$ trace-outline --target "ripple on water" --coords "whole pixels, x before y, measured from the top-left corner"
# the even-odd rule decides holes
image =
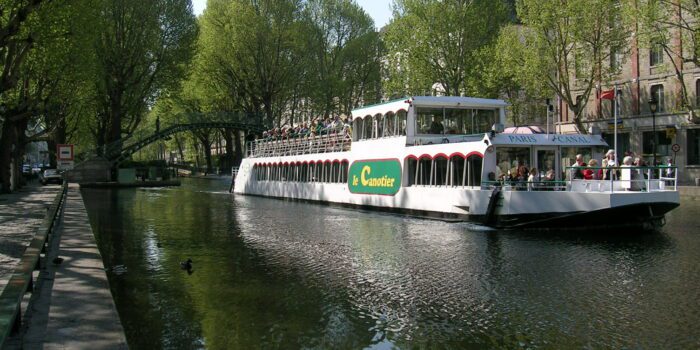
[[[698,255],[700,244],[677,230],[651,235],[574,235],[564,232],[503,232],[475,225],[424,220],[292,202],[237,196],[223,202],[221,194],[207,187],[195,195],[186,189],[162,191],[147,205],[156,207],[145,215],[130,218],[137,232],[120,233],[117,228],[102,230],[102,234],[118,235],[115,244],[141,251],[138,261],[126,261],[130,272],[120,279],[128,281],[131,275],[144,273],[159,301],[157,308],[171,318],[198,319],[212,339],[228,339],[215,325],[233,322],[238,331],[261,336],[245,344],[321,348],[378,348],[405,347],[506,348],[698,348],[696,325],[700,323]],[[177,262],[190,252],[195,255],[195,273],[189,276],[178,269]],[[190,345],[203,337],[194,326]],[[199,281],[206,281],[210,290],[195,288]],[[215,279],[207,279],[209,271],[221,271]],[[148,198],[148,192],[132,199]],[[229,300],[215,299],[224,294]]]

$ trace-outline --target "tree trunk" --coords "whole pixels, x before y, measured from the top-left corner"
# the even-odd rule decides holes
[[[234,139],[234,146],[233,161],[233,165],[231,166],[239,166],[242,161],[243,157],[243,154],[241,144],[241,138],[240,131],[236,131],[233,133]]]
[[[26,185],[26,180],[23,175],[22,170],[22,166],[24,162],[24,156],[26,152],[27,138],[26,133],[23,131],[27,129],[28,121],[27,117],[23,119],[16,123],[15,131],[17,138],[17,143],[13,157],[15,166],[13,168],[14,174],[16,181],[16,189],[20,188]]]
[[[212,170],[213,168],[212,164],[212,160],[211,143],[207,145],[203,143],[205,160],[206,160],[206,168],[205,175],[209,174]]]
[[[229,129],[225,129],[223,135],[226,143],[225,148],[226,150],[224,166],[226,169],[230,170],[234,163],[234,145],[233,132]],[[239,131],[235,131],[236,133]]]
[[[2,186],[0,190],[1,193],[11,193],[12,191],[11,181],[12,153],[13,146],[16,144],[15,129],[14,123],[7,118],[2,125],[2,134],[0,138],[0,182]]]
[[[112,144],[116,141],[121,140],[122,121],[121,98],[121,93],[119,89],[110,95],[109,123],[108,130],[108,135],[106,138],[108,144]],[[115,154],[119,153],[121,150],[121,146],[118,142],[113,149]]]

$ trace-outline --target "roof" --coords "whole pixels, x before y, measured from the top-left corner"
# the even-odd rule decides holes
[[[372,116],[380,114],[384,115],[388,113],[395,113],[401,110],[407,111],[411,105],[419,107],[461,107],[484,108],[489,109],[506,107],[507,103],[502,100],[467,97],[451,96],[413,96],[415,97],[405,98],[384,103],[363,107],[352,111],[353,118],[362,118],[366,116]]]

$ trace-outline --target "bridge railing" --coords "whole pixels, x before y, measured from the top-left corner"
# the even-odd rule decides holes
[[[335,133],[318,135],[314,136],[284,137],[277,139],[273,138],[261,139],[248,142],[247,147],[247,156],[251,158],[297,155],[349,151],[352,140],[350,135],[343,131]]]

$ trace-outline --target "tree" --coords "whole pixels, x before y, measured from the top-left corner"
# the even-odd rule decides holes
[[[379,94],[380,88],[380,59],[379,50],[380,46],[379,35],[375,32],[373,20],[355,2],[339,0],[311,0],[306,2],[303,13],[307,32],[301,35],[303,51],[307,53],[305,58],[308,63],[307,88],[307,97],[312,103],[312,114],[325,117],[349,112],[360,103],[374,102]]]
[[[479,72],[488,59],[485,51],[496,39],[500,28],[508,19],[508,9],[502,1],[484,0],[449,0],[441,1],[415,0],[396,0],[393,20],[388,26],[384,38],[386,49],[386,68],[388,79],[386,88],[391,96],[401,96],[407,94],[421,94],[433,90],[449,95],[478,94],[484,90]]]
[[[523,57],[528,54],[527,49],[521,42],[522,38],[521,32],[523,26],[511,25],[503,28],[493,49],[493,64],[488,66],[487,81],[492,88],[500,93],[509,102],[510,116],[513,125],[524,125],[528,123],[537,123],[536,116],[546,113],[544,101],[549,92],[540,80],[530,79],[523,79],[529,75],[528,68],[523,65]]]
[[[677,101],[681,108],[687,112],[690,120],[697,123],[700,119],[694,109],[695,105],[685,79],[685,65],[690,63],[691,67],[700,67],[700,21],[700,2],[693,0],[641,0],[628,6],[630,18],[638,19],[640,23],[631,23],[630,25],[638,29],[638,36],[642,45],[651,48],[656,47],[661,49],[669,62],[664,64],[673,72],[679,82],[679,89],[677,97]]]
[[[609,80],[617,72],[604,62],[609,62],[610,54],[624,47],[629,34],[625,27],[620,25],[621,9],[617,1],[605,0],[558,1],[554,0],[518,0],[517,5],[518,17],[522,23],[522,27],[508,29],[501,32],[503,42],[510,43],[508,55],[512,64],[504,68],[510,70],[521,86],[537,90],[544,87],[555,94],[571,108],[574,114],[573,120],[581,132],[586,133],[582,120],[584,110],[592,91],[596,85]]]
[[[291,92],[293,83],[298,80],[297,55],[299,51],[295,49],[294,35],[298,27],[298,20],[301,4],[300,0],[262,0],[253,2],[242,0],[209,0],[207,8],[202,16],[201,23],[202,31],[199,48],[203,61],[208,66],[203,71],[207,76],[209,86],[217,86],[231,98],[232,105],[247,112],[252,116],[265,116],[264,124],[272,126],[280,116],[275,104],[286,101]]]
[[[81,26],[88,18],[76,15],[86,9],[88,1],[65,3],[61,1],[31,1],[13,2],[5,1],[10,13],[0,32],[0,42],[5,46],[0,48],[0,53],[4,65],[0,85],[0,123],[2,123],[2,133],[0,137],[0,179],[3,184],[3,191],[12,191],[19,183],[14,179],[20,179],[19,166],[23,159],[26,145],[30,142],[45,139],[59,126],[63,124],[63,116],[59,115],[74,94],[73,87],[68,94],[69,85],[75,82],[74,77],[80,74],[73,54],[81,39],[80,32],[73,25]],[[62,106],[57,105],[56,101],[62,101]]]
[[[97,62],[95,74],[95,98],[98,103],[96,127],[96,143],[98,148],[121,139],[123,134],[130,134],[137,128],[148,109],[160,95],[177,86],[183,74],[186,64],[191,58],[197,33],[196,21],[189,0],[101,0],[98,21],[99,37],[95,43]]]

